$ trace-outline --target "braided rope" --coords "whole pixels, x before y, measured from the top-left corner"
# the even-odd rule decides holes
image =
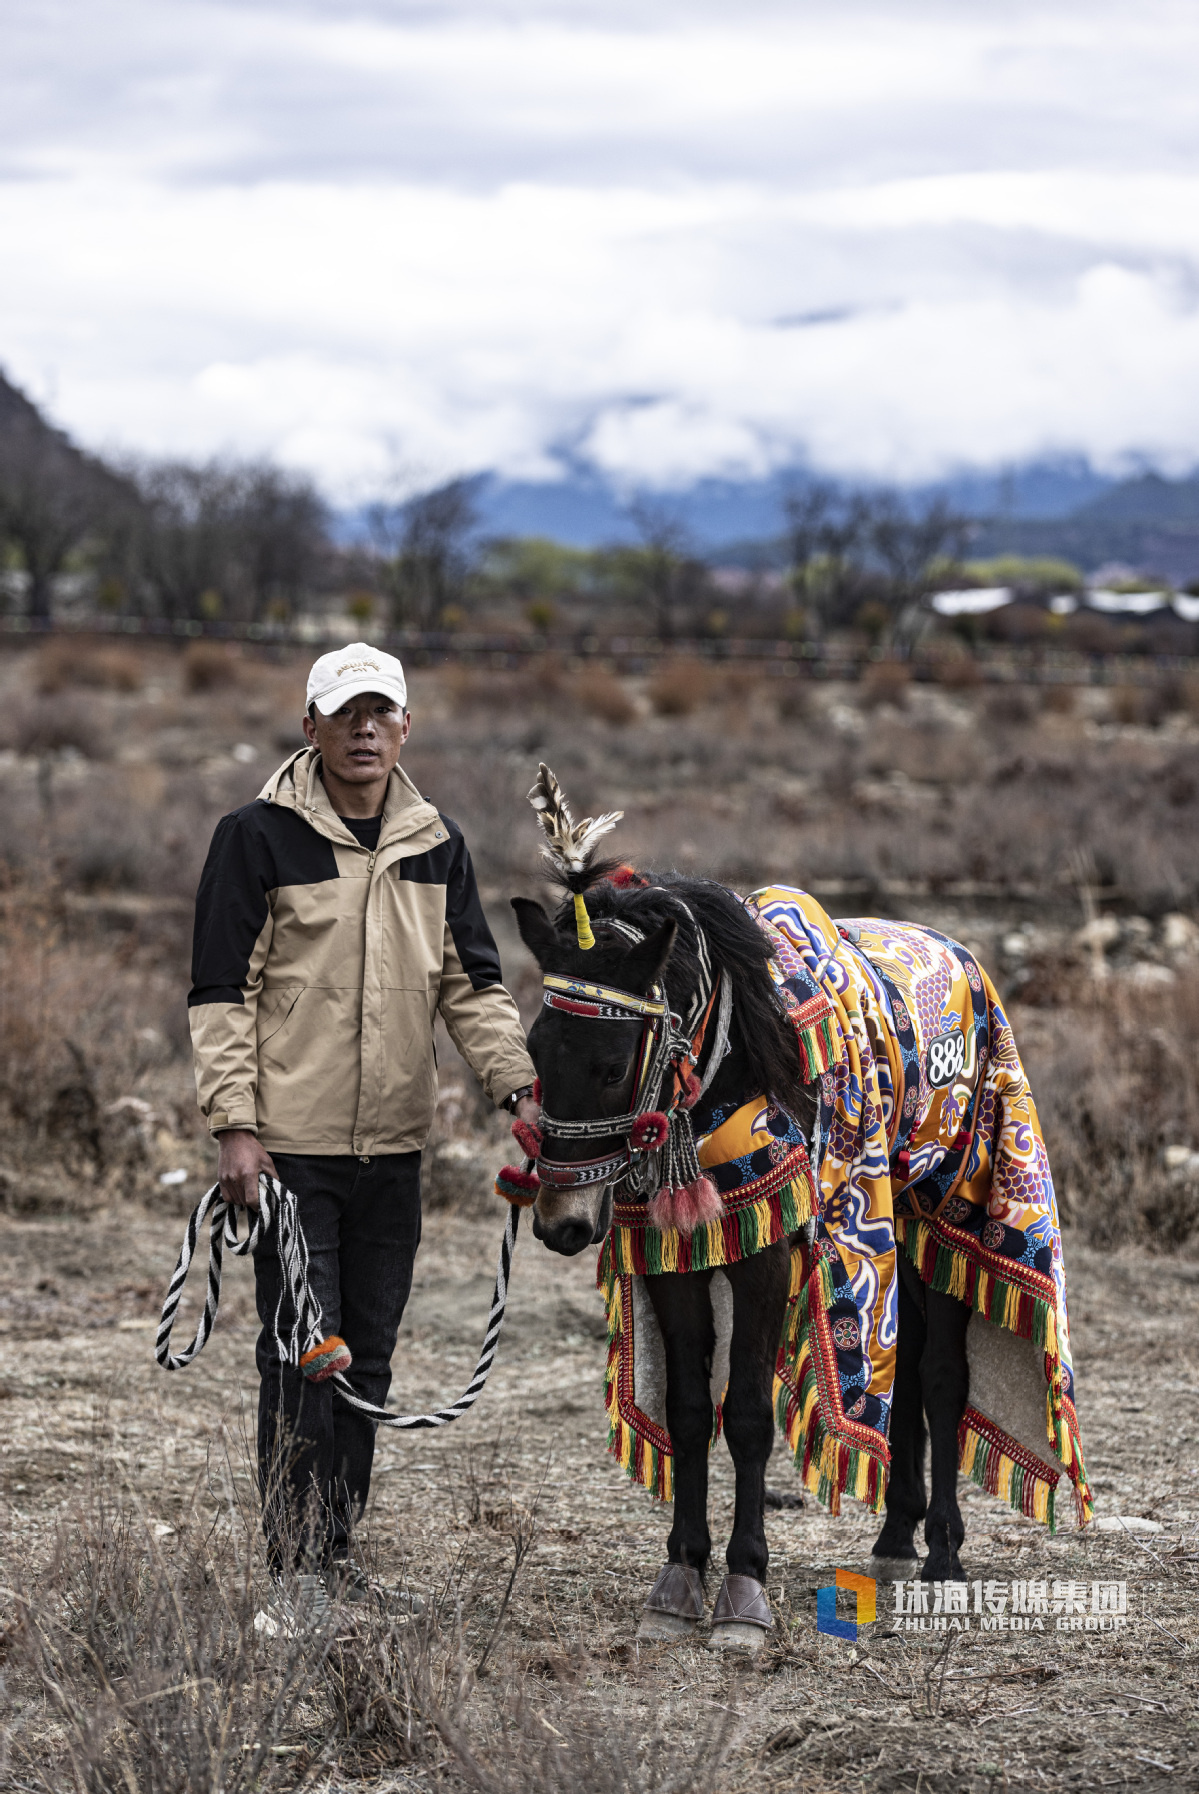
[[[169,1284],[156,1337],[155,1358],[165,1370],[178,1370],[192,1362],[210,1338],[219,1306],[224,1249],[244,1257],[264,1243],[274,1224],[284,1283],[274,1319],[275,1342],[281,1361],[298,1369],[302,1357],[322,1342],[323,1326],[320,1307],[310,1287],[307,1247],[294,1194],[265,1174],[259,1178],[260,1205],[243,1240],[238,1235],[238,1208],[222,1199],[218,1184],[207,1191],[189,1218],[181,1251]],[[335,1371],[328,1378],[340,1398],[380,1425],[403,1430],[441,1427],[457,1419],[472,1406],[485,1385],[496,1354],[504,1318],[520,1209],[509,1204],[485,1336],[475,1371],[465,1391],[454,1403],[425,1415],[396,1415],[358,1395],[342,1371]],[[191,1345],[175,1355],[170,1350],[171,1335],[181,1297],[205,1221],[209,1226],[209,1261],[205,1304]],[[294,1320],[285,1337],[282,1322],[288,1305]]]

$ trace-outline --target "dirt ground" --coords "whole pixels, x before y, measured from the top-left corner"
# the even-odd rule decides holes
[[[474,1412],[446,1431],[381,1437],[368,1526],[382,1572],[432,1589],[465,1547],[501,1584],[512,1556],[505,1516],[537,1503],[539,1525],[487,1675],[470,1698],[477,1751],[498,1723],[497,1690],[520,1685],[525,1726],[561,1739],[599,1715],[628,1776],[576,1784],[639,1787],[635,1769],[651,1739],[684,1767],[689,1753],[724,1752],[717,1788],[935,1790],[1195,1786],[1199,1780],[1199,1710],[1192,1659],[1199,1643],[1199,1493],[1195,1485],[1195,1399],[1199,1394],[1199,1265],[1126,1251],[1113,1260],[1067,1239],[1080,1410],[1099,1514],[1152,1518],[1163,1530],[1134,1537],[1067,1531],[1054,1538],[963,1481],[970,1578],[1126,1579],[1129,1624],[1115,1633],[973,1633],[955,1638],[894,1636],[891,1590],[880,1590],[880,1620],[856,1645],[817,1634],[814,1593],[840,1567],[864,1570],[877,1521],[853,1501],[836,1521],[813,1505],[768,1515],[775,1633],[753,1666],[710,1653],[703,1644],[637,1645],[638,1608],[663,1558],[670,1514],[629,1482],[604,1450],[602,1301],[594,1288],[594,1253],[562,1262],[535,1243],[526,1225],[518,1242],[508,1319],[492,1380]],[[100,1443],[114,1476],[160,1530],[180,1522],[185,1503],[218,1503],[228,1454],[243,1495],[251,1490],[244,1444],[254,1417],[252,1279],[243,1261],[230,1264],[217,1330],[204,1356],[187,1371],[166,1375],[151,1355],[158,1306],[182,1233],[181,1214],[123,1208],[90,1215],[0,1220],[0,1449],[4,1555],[29,1567],[44,1559]],[[483,1330],[503,1216],[428,1215],[415,1285],[396,1356],[392,1402],[411,1412],[455,1396],[469,1377]],[[732,1507],[731,1465],[722,1442],[712,1454],[713,1596]],[[381,1789],[445,1786],[443,1763],[357,1782]],[[772,1463],[771,1485],[795,1493],[799,1480],[780,1450]]]

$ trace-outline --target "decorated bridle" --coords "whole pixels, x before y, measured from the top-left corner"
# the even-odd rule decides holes
[[[543,1006],[588,1021],[642,1022],[631,1107],[621,1115],[582,1119],[557,1118],[543,1111],[539,1128],[518,1120],[511,1129],[527,1155],[524,1168],[504,1167],[496,1181],[496,1192],[521,1205],[531,1204],[542,1186],[557,1190],[628,1184],[631,1194],[647,1201],[664,1199],[694,1222],[711,1219],[721,1211],[718,1194],[699,1166],[689,1113],[711,1081],[727,1049],[733,990],[727,974],[713,974],[705,937],[687,905],[677,897],[673,901],[694,927],[701,975],[685,1018],[671,1011],[664,986],[656,983],[645,997],[619,988],[552,973],[543,975]],[[620,812],[575,824],[551,769],[542,764],[530,797],[550,843],[545,856],[572,883],[583,884],[596,841],[619,820]],[[545,1139],[557,1142],[619,1139],[618,1148],[593,1158],[562,1160],[546,1155]],[[596,944],[582,889],[572,889],[579,946],[587,951]],[[635,944],[646,938],[641,930],[620,918],[605,917],[600,924]],[[714,1013],[717,1023],[703,1080],[696,1073]]]

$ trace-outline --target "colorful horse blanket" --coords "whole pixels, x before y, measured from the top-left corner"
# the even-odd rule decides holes
[[[758,1153],[759,1181],[774,1157],[786,1165],[783,1200],[752,1201],[753,1226],[713,1223],[704,1242],[645,1244],[635,1212],[620,1203],[598,1267],[608,1306],[610,1447],[637,1479],[664,1496],[670,1493],[669,1438],[664,1429],[664,1387],[650,1303],[637,1290],[638,1272],[732,1263],[811,1222],[793,1249],[790,1300],[775,1376],[775,1414],[808,1487],[835,1512],[846,1492],[879,1509],[885,1492],[898,1325],[898,1252],[906,1253],[925,1283],[965,1300],[974,1310],[967,1337],[972,1392],[959,1435],[961,1468],[977,1483],[1052,1527],[1062,1471],[1072,1482],[1080,1523],[1092,1513],[1075,1409],[1060,1228],[1048,1162],[1034,1105],[1003,1007],[990,981],[967,950],[929,928],[869,919],[836,923],[804,892],[780,885],[755,892],[746,905],[772,939],[781,996],[795,1018],[832,1008],[831,1049],[820,1083],[819,1117],[807,1173],[789,1119],[762,1102],[718,1122],[699,1144],[700,1164],[715,1166],[725,1208],[735,1212]],[[713,1377],[714,1437],[724,1388],[719,1351]],[[729,1152],[730,1134],[748,1128],[751,1109],[751,1153]],[[728,1282],[713,1278],[718,1332]]]

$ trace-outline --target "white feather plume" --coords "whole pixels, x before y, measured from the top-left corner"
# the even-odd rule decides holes
[[[575,824],[569,805],[553,772],[545,763],[540,763],[538,780],[528,794],[528,800],[536,812],[546,838],[543,857],[552,865],[567,874],[583,874],[589,865],[601,837],[611,831],[623,816],[623,811],[606,813],[594,819],[589,817]]]

